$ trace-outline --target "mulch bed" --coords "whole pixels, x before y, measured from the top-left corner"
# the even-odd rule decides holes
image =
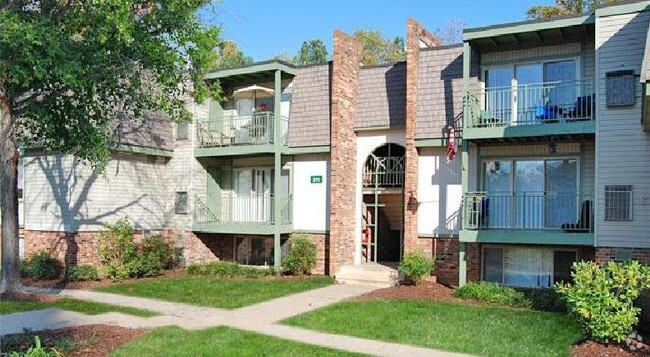
[[[24,351],[34,344],[34,336],[38,336],[44,346],[55,348],[61,352],[66,356],[75,357],[99,357],[107,356],[119,347],[145,334],[149,330],[143,329],[131,329],[106,325],[90,325],[84,326],[73,327],[22,334],[18,334],[3,336],[2,343],[2,352],[15,351]]]
[[[361,295],[355,298],[356,300],[397,299],[410,299],[440,301],[451,301],[466,304],[479,305],[483,304],[478,301],[453,298],[453,289],[440,284],[425,281],[420,285],[416,286],[402,285],[388,288],[380,289]],[[615,344],[605,345],[590,341],[586,341],[573,347],[571,352],[571,356],[576,357],[590,357],[594,356],[611,357],[629,357],[650,356],[650,350],[647,346],[641,350],[631,351],[622,345]]]

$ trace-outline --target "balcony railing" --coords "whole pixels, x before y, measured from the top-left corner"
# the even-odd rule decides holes
[[[279,217],[279,223],[282,225],[289,225],[292,221],[292,199],[291,195],[287,196],[277,197],[273,194],[255,194],[243,196],[239,196],[232,193],[224,193],[212,203],[204,197],[195,197],[195,209],[194,218],[196,223],[206,223],[218,225],[233,224],[243,224],[274,225],[278,221],[275,217]],[[280,211],[277,215],[274,211],[274,204],[276,199],[280,200]]]
[[[405,167],[405,161],[404,157],[391,156],[383,157],[378,157],[372,154],[365,163],[363,174],[363,187],[380,187],[384,188],[391,187],[401,187],[404,185]]]
[[[569,233],[584,233],[593,232],[593,195],[587,193],[565,192],[533,192],[501,193],[471,192],[464,195],[462,210],[462,225],[465,230],[560,230]]]
[[[521,84],[513,86],[484,88],[478,92],[468,94],[465,99],[465,110],[468,115],[467,126],[473,128],[513,126],[564,123],[583,121],[593,121],[595,112],[594,83],[592,78],[572,81],[560,81],[531,84]]]
[[[241,145],[263,145],[276,143],[276,134],[274,129],[277,122],[280,126],[280,136],[279,140],[282,145],[287,145],[288,128],[289,122],[287,117],[281,117],[277,120],[272,112],[262,112],[247,116],[231,115],[226,115],[221,119],[202,121],[197,122],[197,142],[198,147],[202,148],[223,147]]]

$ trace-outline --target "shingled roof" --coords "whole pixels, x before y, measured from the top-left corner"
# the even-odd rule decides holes
[[[400,62],[400,63],[362,68],[360,72],[358,101],[355,122],[355,128],[395,126],[403,126],[405,122],[406,96],[406,62]]]

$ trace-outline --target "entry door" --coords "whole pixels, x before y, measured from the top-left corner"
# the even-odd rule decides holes
[[[578,196],[577,191],[577,159],[568,159],[550,160],[546,160],[545,173],[545,177],[547,194],[545,210],[545,224],[547,228],[559,228],[564,223],[575,223],[577,219]]]
[[[264,222],[270,220],[272,210],[271,195],[271,185],[272,177],[270,169],[253,169],[253,179],[252,200],[254,216],[254,220],[258,222]]]

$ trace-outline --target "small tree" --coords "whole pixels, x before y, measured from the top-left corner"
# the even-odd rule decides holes
[[[316,265],[316,261],[317,247],[309,238],[303,235],[292,235],[289,240],[290,248],[287,255],[282,262],[282,266],[291,274],[298,275],[310,274]]]
[[[242,51],[237,46],[236,42],[232,41],[225,41],[221,43],[219,50],[216,64],[216,68],[223,69],[241,66],[253,63],[253,58],[249,56],[244,55]]]
[[[405,58],[405,43],[403,38],[398,36],[392,39],[387,39],[379,30],[373,29],[358,29],[352,35],[362,47],[361,61],[363,65],[373,65],[385,63],[403,61]]]
[[[609,262],[602,267],[594,262],[584,262],[574,263],[572,270],[573,284],[556,284],[555,289],[566,301],[571,312],[583,326],[584,330],[596,341],[607,342],[621,342],[632,332],[634,327],[638,322],[639,308],[634,306],[634,300],[639,297],[642,290],[650,288],[650,267],[641,265],[636,261],[631,261],[625,264]]]
[[[556,5],[544,6],[532,6],[527,12],[527,17],[531,19],[544,19],[562,15],[577,14],[590,11],[599,6],[604,4],[616,2],[618,0],[555,0]]]

